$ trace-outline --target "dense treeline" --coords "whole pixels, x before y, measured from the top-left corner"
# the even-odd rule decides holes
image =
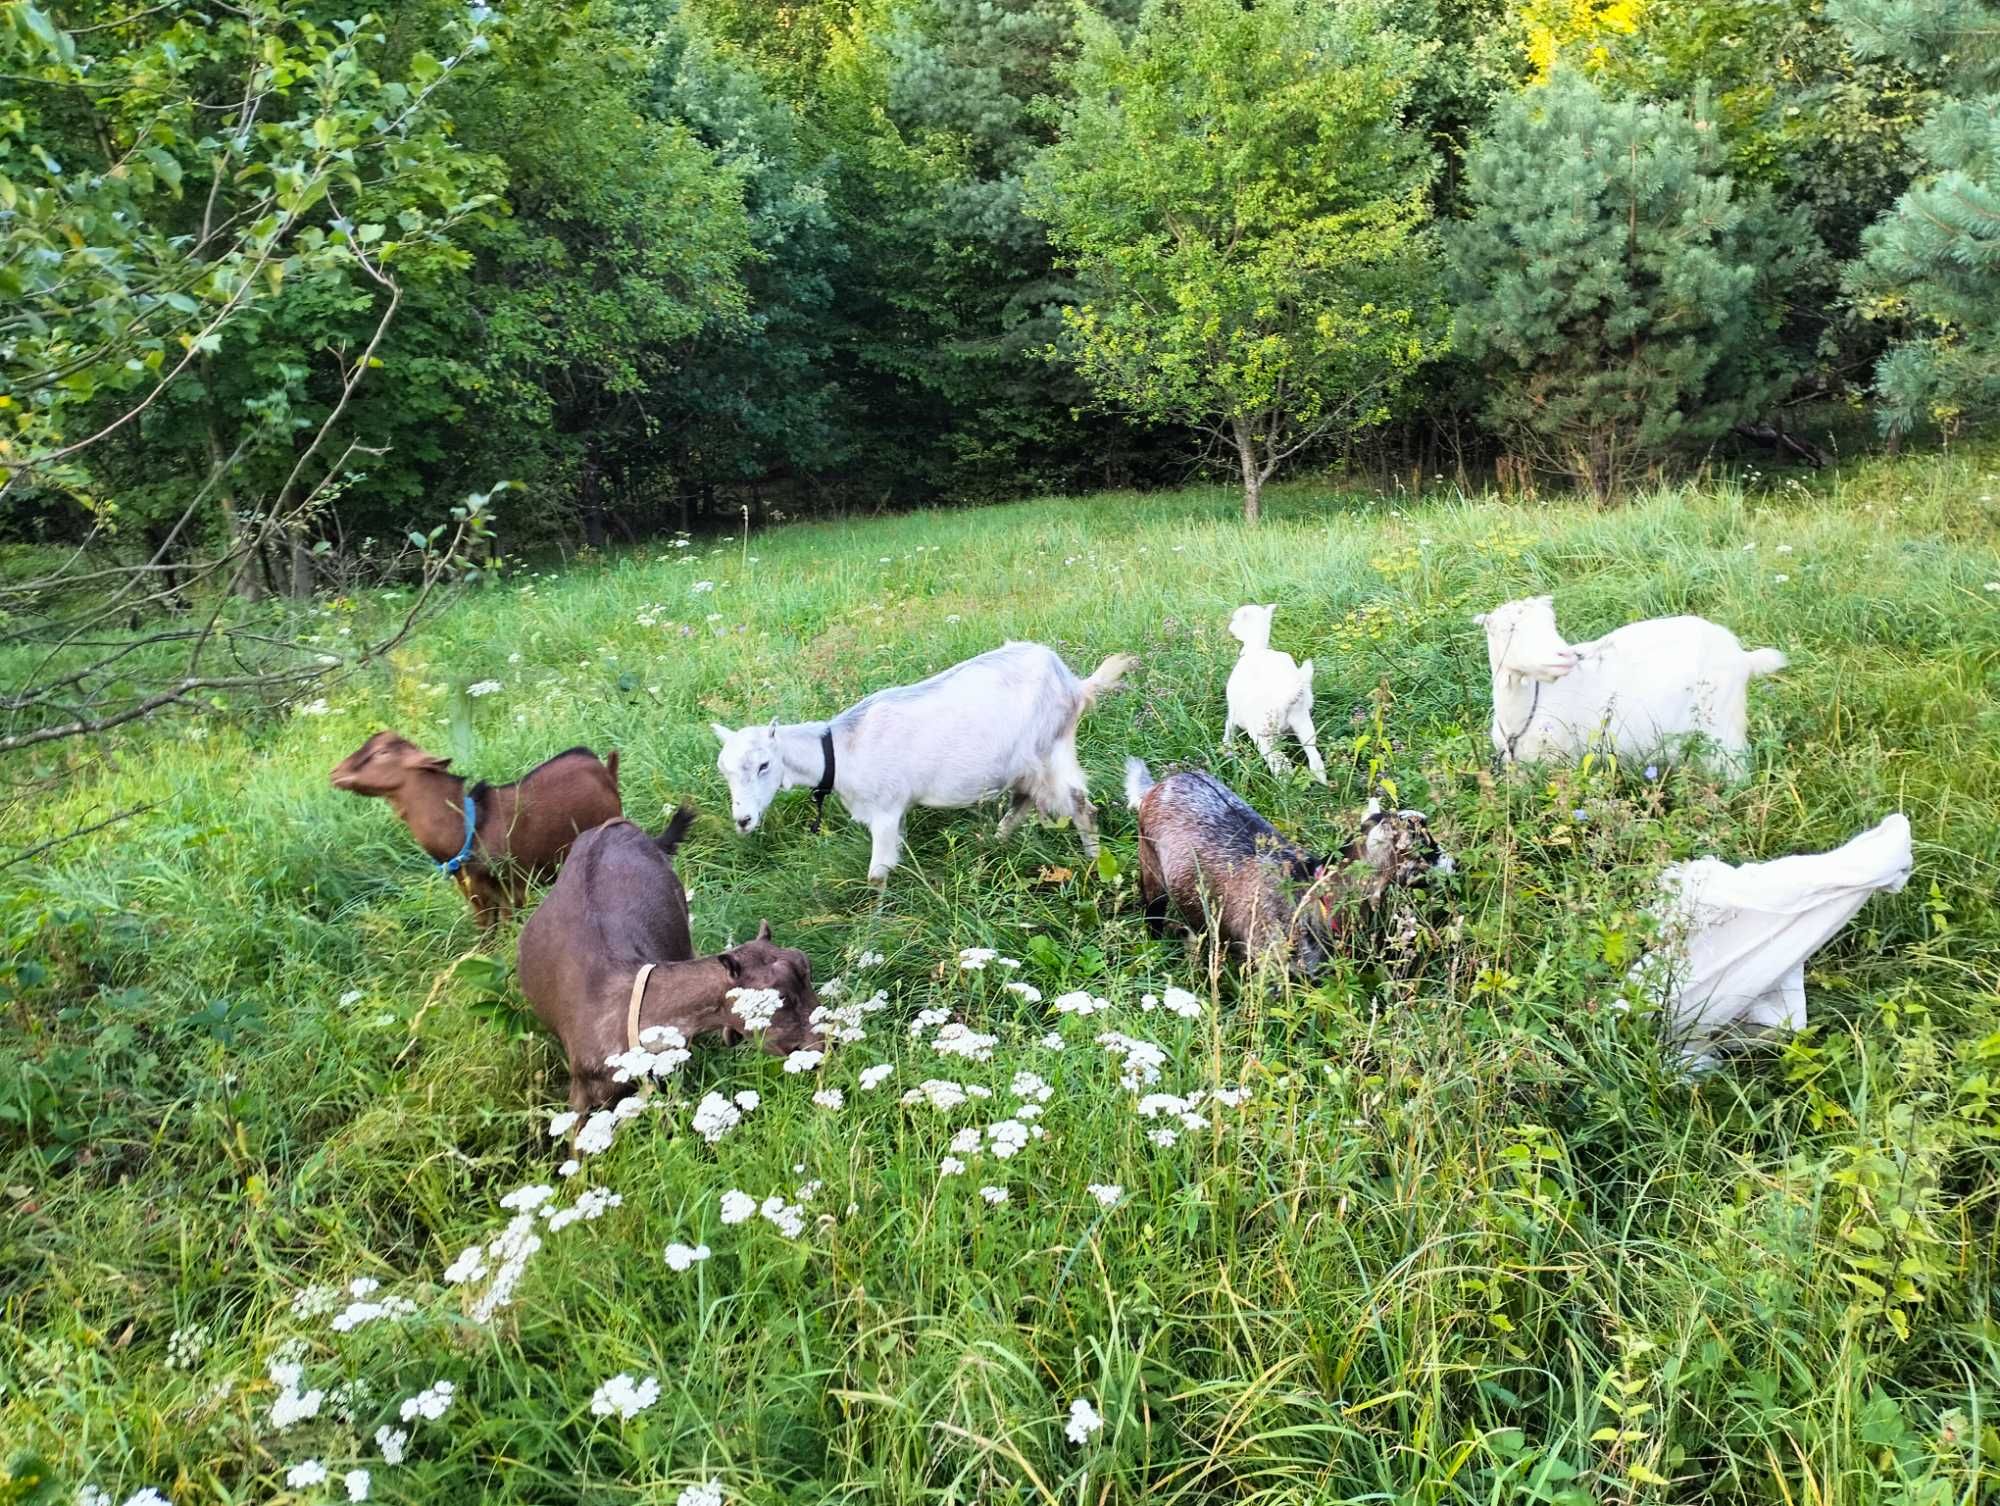
[[[2000,395],[1995,13],[1980,0],[1090,0],[506,0],[405,0],[367,17],[346,0],[133,6],[122,0],[7,0],[0,42],[13,101],[0,111],[0,403],[7,404],[1,522],[14,537],[116,537],[171,552],[280,514],[235,584],[310,587],[338,564],[381,554],[440,499],[512,479],[504,541],[605,540],[732,518],[1172,480],[1205,463],[1242,476],[1248,505],[1279,466],[1359,454],[1432,468],[1491,459],[1611,491],[1746,429],[1779,438],[1808,401],[1867,406],[1886,431],[1967,422]]]

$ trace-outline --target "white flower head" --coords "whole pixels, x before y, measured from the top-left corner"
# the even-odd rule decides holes
[[[766,1198],[758,1209],[760,1215],[788,1238],[798,1238],[804,1230],[804,1216],[802,1208],[794,1204],[789,1204],[775,1194]]]
[[[742,1113],[738,1106],[712,1091],[705,1095],[696,1108],[691,1123],[694,1130],[709,1144],[717,1143],[742,1121]]]
[[[455,1392],[455,1384],[448,1380],[441,1380],[401,1402],[399,1410],[400,1419],[406,1423],[419,1419],[435,1421],[442,1417],[452,1404]]]
[[[787,1055],[782,1068],[788,1074],[799,1074],[813,1071],[824,1058],[825,1053],[820,1050],[802,1048],[793,1051]]]
[[[958,964],[961,970],[970,971],[982,971],[999,955],[995,949],[979,947],[968,947],[960,950],[958,954]]]
[[[961,1175],[966,1169],[966,1163],[961,1159],[955,1156],[945,1156],[940,1163],[939,1172],[941,1177],[947,1177]]]
[[[1043,995],[1040,990],[1033,985],[1020,980],[1009,980],[1002,985],[1004,989],[1017,995],[1030,1005],[1042,1002]]]
[[[1060,1033],[1056,1031],[1049,1031],[1040,1040],[1040,1044],[1044,1049],[1055,1052],[1060,1052],[1065,1049],[1066,1043]]]
[[[1030,1130],[1028,1125],[1016,1119],[1005,1119],[988,1126],[989,1149],[998,1159],[1009,1159],[1028,1144],[1030,1136]]]
[[[708,1260],[712,1252],[704,1242],[691,1247],[682,1243],[669,1243],[664,1252],[664,1259],[669,1268],[678,1273],[691,1269],[695,1264]]]
[[[855,963],[857,970],[866,969],[880,965],[886,960],[884,954],[870,950],[864,950],[858,956]]]
[[[1053,1007],[1058,1014],[1072,1014],[1082,1017],[1108,1010],[1111,1006],[1109,1001],[1103,998],[1090,995],[1087,991],[1077,990],[1058,996],[1053,1002]]]
[[[735,1188],[723,1192],[719,1201],[719,1216],[724,1225],[735,1225],[747,1221],[756,1211],[756,1201],[747,1194]]]
[[[1086,1191],[1103,1206],[1107,1208],[1115,1206],[1123,1197],[1123,1187],[1117,1184],[1108,1184],[1092,1183],[1087,1185]]]
[[[1006,1203],[1009,1199],[1009,1190],[1005,1186],[993,1185],[981,1186],[980,1193],[981,1197],[990,1205],[996,1206]]]
[[[784,1002],[782,994],[777,989],[755,989],[733,988],[724,993],[730,1002],[731,1012],[742,1020],[746,1031],[762,1030],[768,1026]]]
[[[613,1110],[601,1109],[592,1113],[576,1137],[573,1147],[581,1154],[597,1154],[609,1149],[615,1136],[620,1116]]]
[[[615,1416],[622,1420],[628,1420],[655,1404],[660,1394],[660,1386],[656,1377],[650,1375],[636,1382],[629,1373],[620,1373],[601,1384],[592,1395],[591,1412],[599,1416]]]
[[[404,1429],[393,1429],[385,1424],[376,1429],[374,1440],[385,1464],[392,1466],[401,1464],[406,1456],[408,1433]]]
[[[962,1022],[950,1022],[941,1026],[932,1040],[932,1048],[942,1055],[960,1057],[977,1062],[985,1062],[991,1059],[998,1036],[976,1032]]]
[[[674,1506],[723,1506],[724,1496],[720,1479],[712,1479],[704,1483],[687,1487],[679,1493]]]
[[[347,1492],[347,1497],[350,1502],[363,1502],[369,1499],[372,1480],[370,1472],[362,1467],[348,1470],[342,1477],[342,1482]]]
[[[884,1063],[871,1066],[863,1070],[859,1079],[859,1087],[865,1091],[871,1091],[892,1075],[895,1069],[893,1065]]]
[[[318,1459],[308,1459],[288,1468],[285,1478],[287,1486],[292,1489],[303,1489],[323,1484],[329,1477],[327,1467]]]
[[[1091,1403],[1087,1399],[1077,1398],[1071,1404],[1064,1435],[1072,1444],[1082,1445],[1103,1427],[1103,1419]]]
[[[544,1184],[529,1184],[504,1195],[499,1201],[499,1206],[510,1211],[532,1211],[553,1198],[555,1194],[553,1188]]]
[[[811,1098],[817,1106],[832,1111],[838,1111],[844,1107],[844,1091],[838,1088],[827,1088],[816,1091]]]
[[[473,683],[467,687],[466,693],[469,697],[480,698],[500,692],[504,688],[501,681],[489,679]]]

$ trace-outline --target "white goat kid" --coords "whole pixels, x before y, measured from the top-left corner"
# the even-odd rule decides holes
[[[1730,630],[1694,615],[1652,619],[1630,624],[1589,643],[1567,644],[1557,630],[1551,596],[1513,601],[1472,619],[1486,631],[1493,690],[1492,743],[1504,762],[1529,762],[1574,757],[1597,745],[1627,759],[1677,751],[1678,744],[1695,735],[1707,741],[1713,771],[1734,778],[1748,773],[1747,683],[1785,668],[1787,657],[1776,649],[1746,650]]]
[[[1310,658],[1301,666],[1288,654],[1268,647],[1276,604],[1239,606],[1230,619],[1229,631],[1243,646],[1227,682],[1227,712],[1221,747],[1230,748],[1238,727],[1247,732],[1274,774],[1283,777],[1291,766],[1277,743],[1288,729],[1303,746],[1312,778],[1325,785],[1326,776],[1312,719],[1314,666]]]
[[[1051,819],[1073,818],[1087,857],[1097,854],[1094,812],[1074,743],[1079,719],[1098,697],[1118,687],[1134,658],[1113,654],[1087,679],[1078,678],[1052,649],[1033,643],[1010,642],[915,684],[875,692],[828,721],[732,728],[711,724],[722,744],[717,765],[728,782],[736,827],[753,832],[778,790],[801,786],[837,793],[854,820],[868,827],[874,840],[868,879],[879,886],[899,860],[904,816],[909,807],[962,808],[1004,791],[1013,797],[997,833],[1007,838],[1033,807]]]

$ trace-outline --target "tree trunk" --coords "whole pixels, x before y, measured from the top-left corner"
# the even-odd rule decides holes
[[[1239,418],[1231,421],[1240,462],[1244,489],[1244,519],[1247,524],[1255,525],[1261,521],[1261,496],[1262,476],[1258,461],[1254,436],[1247,420]]]
[[[253,601],[259,598],[261,590],[246,544],[231,485],[225,478],[217,483],[217,495],[225,542],[225,550],[238,557],[231,572],[229,590],[243,599]],[[224,452],[211,414],[205,429],[206,447],[212,469],[220,469],[225,461]]]
[[[580,486],[581,494],[580,501],[586,547],[594,551],[602,551],[606,543],[605,521],[599,497],[598,479],[593,457],[587,447],[581,462]]]
[[[310,602],[316,581],[316,573],[312,554],[302,530],[293,530],[289,540],[289,594],[294,603]]]

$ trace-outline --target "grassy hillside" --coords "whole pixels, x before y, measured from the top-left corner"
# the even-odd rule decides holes
[[[1671,493],[1604,516],[1567,505],[1281,491],[1265,528],[1245,533],[1225,492],[1106,497],[783,530],[526,574],[468,600],[385,669],[272,727],[158,725],[85,758],[9,849],[136,803],[140,818],[0,875],[8,944],[0,1070],[0,1421],[21,1495],[159,1490],[175,1502],[347,1499],[341,1476],[360,1467],[378,1501],[696,1502],[711,1479],[729,1502],[1971,1502],[2000,1457],[1992,1394],[1999,1098],[2000,464],[1992,455],[1875,464],[1818,487]],[[703,948],[772,927],[881,1012],[809,1077],[755,1053],[708,1047],[575,1178],[557,1176],[563,1065],[386,806],[330,792],[327,768],[385,724],[498,779],[575,742],[622,749],[627,813],[653,825],[683,796],[705,811],[681,858]],[[797,791],[747,840],[731,833],[708,722],[818,715],[1012,637],[1051,642],[1082,672],[1113,649],[1143,656],[1133,689],[1094,710],[1080,739],[1117,872],[1088,871],[1069,829],[993,843],[994,810],[914,814],[905,864],[880,897],[866,886],[867,835],[835,811],[820,838]],[[1211,974],[1140,923],[1118,773],[1124,755],[1208,764],[1308,843],[1343,841],[1377,774],[1433,815],[1461,876],[1310,992]],[[1650,613],[1698,611],[1792,655],[1792,670],[1752,687],[1756,774],[1739,790],[1631,769],[1492,779],[1479,608],[1550,588],[1574,639]],[[1625,983],[1653,875],[1674,856],[1764,857],[1834,844],[1899,807],[1916,828],[1917,880],[1869,906],[1811,972],[1812,1030],[1686,1086]],[[1277,601],[1275,645],[1314,659],[1331,791],[1217,756],[1230,608]],[[446,1269],[508,1223],[502,1197],[526,1185],[614,1189],[622,1203],[542,1234],[509,1303],[482,1325]],[[1244,1091],[1202,1106],[1205,1128],[1139,1116],[1106,1031],[1161,1047],[1159,1092]],[[1027,1147],[940,1174],[955,1137],[1037,1098],[1049,1086]],[[910,1023],[936,1007],[997,1038],[986,1061],[942,1057]],[[752,1090],[762,1103],[716,1144],[689,1129],[695,1102]],[[659,1393],[630,1419],[592,1411],[599,1385],[621,1373]],[[796,1237],[763,1216],[725,1225],[723,1192],[797,1206]],[[901,1101],[928,1078],[991,1090],[948,1110]],[[1143,1004],[1174,985],[1201,997],[1199,1019]],[[388,1315],[335,1325],[353,1282]],[[436,1418],[400,1404],[442,1380],[456,1388]],[[1077,988],[1110,1002],[1087,1019],[1050,1008]],[[713,1251],[683,1272],[662,1259],[670,1242]],[[382,603],[327,609],[329,636]],[[960,969],[975,945],[1024,964]],[[1066,1439],[1079,1398],[1103,1426]]]

